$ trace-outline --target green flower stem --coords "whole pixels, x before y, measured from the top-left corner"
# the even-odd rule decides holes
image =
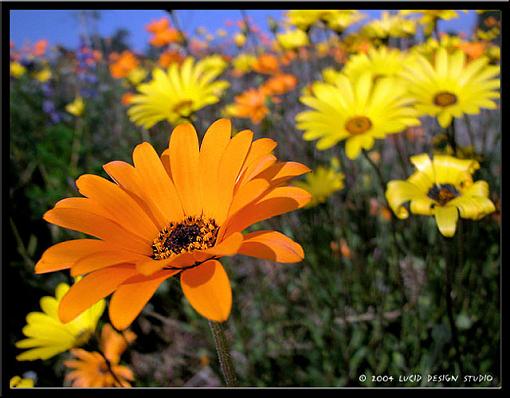
[[[224,332],[223,325],[217,322],[209,321],[209,325],[214,338],[216,348],[220,364],[221,369],[225,380],[226,386],[230,387],[234,387],[238,385],[234,367],[232,361],[228,346],[227,340]]]
[[[453,345],[455,352],[455,359],[461,373],[463,368],[461,359],[460,346],[458,338],[458,331],[454,315],[452,293],[453,290],[452,285],[452,279],[454,274],[455,256],[455,252],[450,244],[451,244],[451,239],[441,236],[443,244],[443,248],[445,261],[445,299],[448,319],[450,327]],[[459,239],[458,235],[457,239]]]

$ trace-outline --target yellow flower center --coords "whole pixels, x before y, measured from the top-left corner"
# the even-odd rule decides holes
[[[457,189],[451,184],[434,184],[429,190],[427,195],[438,203],[443,206],[450,201],[460,195]]]
[[[438,106],[445,107],[455,104],[458,100],[456,95],[452,93],[444,91],[439,93],[435,95],[434,100],[434,104]]]
[[[217,235],[219,228],[214,219],[201,217],[189,216],[179,223],[172,222],[161,230],[159,234],[153,241],[152,247],[153,253],[152,257],[156,260],[166,259],[174,255],[197,250],[204,250],[213,246],[216,242]]]
[[[367,131],[372,127],[372,123],[368,117],[364,116],[358,116],[352,118],[348,120],[345,126],[346,130],[353,135],[363,134]]]
[[[180,115],[184,115],[188,114],[191,109],[193,102],[192,100],[182,100],[176,104],[172,107],[172,111]]]

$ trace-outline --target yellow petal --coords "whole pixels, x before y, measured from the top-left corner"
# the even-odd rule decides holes
[[[456,207],[452,206],[436,206],[434,209],[435,220],[442,235],[446,237],[453,237],[455,233],[456,229],[456,225],[458,218],[458,211]]]

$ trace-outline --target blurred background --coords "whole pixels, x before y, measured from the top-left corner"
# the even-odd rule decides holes
[[[330,167],[343,176],[333,190],[326,180],[325,194],[311,207],[264,222],[263,226],[281,231],[302,244],[307,255],[301,264],[280,264],[238,256],[224,261],[233,289],[233,311],[226,328],[241,386],[389,386],[418,385],[412,382],[372,382],[372,375],[441,374],[491,374],[494,379],[473,384],[460,382],[451,385],[497,386],[500,382],[500,224],[499,209],[501,161],[500,111],[483,110],[470,121],[475,134],[473,147],[465,125],[458,127],[459,146],[466,156],[479,159],[481,166],[475,178],[489,181],[491,197],[498,210],[479,221],[462,220],[462,237],[456,236],[450,249],[462,253],[453,273],[452,298],[461,356],[457,358],[445,306],[445,252],[433,218],[415,216],[398,221],[387,207],[370,164],[364,159],[346,160],[336,147],[321,152],[295,127],[295,116],[306,108],[298,99],[311,83],[321,79],[321,72],[329,66],[339,70],[360,47],[341,47],[363,26],[382,17],[382,10],[362,10],[365,18],[338,35],[319,27],[310,34],[311,44],[292,50],[293,57],[275,47],[276,33],[283,30],[287,11],[179,10],[172,14],[160,10],[44,11],[17,10],[10,14],[11,70],[10,95],[9,234],[4,248],[9,249],[4,278],[13,288],[7,304],[5,366],[14,375],[34,372],[37,386],[63,386],[65,354],[43,361],[16,361],[15,342],[23,338],[22,330],[27,313],[39,310],[40,297],[53,294],[59,281],[73,282],[68,272],[34,275],[34,265],[50,245],[80,235],[48,224],[41,216],[60,199],[79,195],[73,181],[84,172],[106,177],[101,165],[113,160],[131,161],[133,147],[144,140],[151,142],[160,154],[167,145],[172,126],[165,120],[148,129],[137,126],[128,118],[129,96],[141,82],[150,80],[151,68],[163,65],[162,53],[174,54],[168,65],[190,55],[198,59],[217,54],[228,63],[221,76],[231,84],[219,102],[196,112],[194,122],[200,135],[214,121],[226,114],[225,109],[244,91],[262,84],[267,76],[254,70],[244,71],[236,62],[241,54],[277,53],[284,71],[297,77],[297,86],[275,99],[265,99],[268,110],[263,120],[233,116],[234,130],[253,129],[256,138],[269,137],[278,141],[277,158],[302,162],[315,170],[319,166]],[[184,298],[177,279],[165,282],[131,327],[139,337],[122,358],[137,376],[133,386],[221,386],[222,378],[207,321],[195,312]],[[407,178],[412,169],[406,158],[416,153],[453,153],[435,120],[425,118],[422,125],[377,142],[369,154],[387,180]],[[456,18],[438,21],[437,30],[448,38],[488,43],[482,52],[488,54],[490,46],[498,46],[500,37],[488,35],[500,13],[459,12]],[[151,44],[147,24],[165,18],[188,39],[185,43],[172,43],[163,48]],[[115,77],[111,67],[125,50],[133,54],[147,73],[141,78]],[[432,40],[450,46],[419,27],[411,38],[370,42],[406,50]],[[391,239],[392,224],[405,246],[405,253],[396,252]],[[76,111],[68,107],[79,96],[85,101],[84,109]],[[13,73],[12,61],[22,65],[23,73]],[[362,384],[357,377],[363,373],[369,378]],[[423,382],[419,385],[443,385]]]

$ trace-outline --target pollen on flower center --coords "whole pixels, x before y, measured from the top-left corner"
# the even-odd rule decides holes
[[[427,196],[439,203],[442,207],[448,202],[460,195],[457,189],[451,184],[440,184],[434,185],[429,189]]]
[[[219,228],[214,219],[201,217],[189,216],[179,223],[172,222],[161,230],[159,234],[154,240],[152,246],[153,253],[152,257],[157,260],[165,259],[175,255],[196,250],[203,250],[214,246]]]
[[[434,100],[434,104],[438,106],[445,107],[455,104],[458,100],[456,95],[452,93],[445,91],[439,93],[435,95]]]
[[[370,119],[368,117],[364,116],[358,116],[349,119],[346,124],[345,127],[348,132],[354,135],[365,133],[367,131],[372,127],[372,123]]]

